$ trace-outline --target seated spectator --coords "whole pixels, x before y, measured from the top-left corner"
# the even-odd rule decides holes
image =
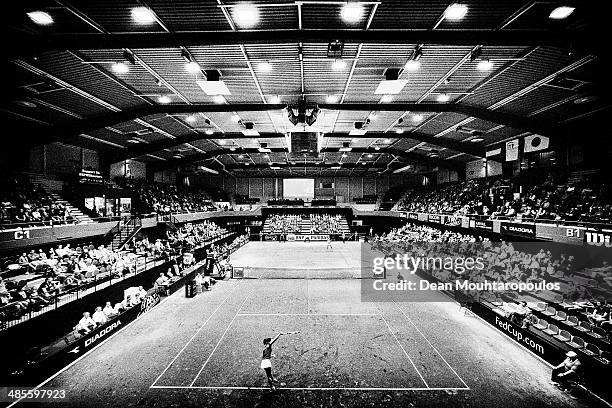
[[[106,302],[104,309],[102,310],[108,320],[109,320],[115,316],[116,316],[115,310],[113,308],[111,304],[111,302]]]
[[[96,327],[96,323],[94,321],[90,316],[90,312],[84,312],[82,317],[75,328],[77,332],[81,335],[84,335],[88,333]]]
[[[578,360],[577,355],[574,351],[568,351],[566,354],[566,359],[559,365],[553,368],[551,379],[551,384],[558,386],[567,392],[570,389],[569,382],[578,380],[582,363]]]
[[[98,306],[99,307],[96,307],[95,311],[91,319],[95,322],[96,326],[100,326],[104,324],[108,321],[108,319],[104,312],[103,313],[102,307]]]

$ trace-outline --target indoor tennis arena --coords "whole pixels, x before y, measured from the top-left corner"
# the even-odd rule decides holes
[[[612,408],[612,197],[609,80],[610,52],[604,42],[609,15],[603,4],[573,1],[471,0],[33,0],[2,5],[6,86],[0,111],[5,128],[0,157],[0,401],[1,407],[276,407],[463,407]]]

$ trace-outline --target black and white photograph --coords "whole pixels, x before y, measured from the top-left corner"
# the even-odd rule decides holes
[[[243,408],[612,408],[612,56],[609,4],[597,0],[24,0],[0,5],[5,90],[0,98],[0,332],[0,408],[230,407]]]

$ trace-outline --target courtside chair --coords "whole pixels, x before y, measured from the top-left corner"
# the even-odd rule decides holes
[[[537,325],[536,323],[533,327],[536,329],[540,330],[544,330],[548,328],[548,324],[546,320],[542,319],[539,319]]]
[[[553,319],[559,322],[563,322],[563,321],[567,320],[567,314],[563,311],[560,310],[559,312],[558,310],[555,316],[551,316],[552,318]]]
[[[548,306],[546,310],[541,313],[545,315],[551,317],[556,315],[557,313],[556,309],[550,306]]]
[[[581,337],[576,336],[572,336],[570,343],[569,341],[568,344],[569,346],[575,349],[581,349],[585,348],[586,343],[585,342]]]
[[[575,327],[578,326],[579,322],[578,318],[575,316],[569,316],[566,321],[562,322],[566,325],[571,327]]]
[[[592,328],[591,324],[585,321],[580,321],[579,325],[575,327],[575,329],[584,333],[586,333],[590,332]]]
[[[569,343],[571,340],[571,335],[568,331],[564,330],[560,330],[558,335],[552,336],[556,339],[560,341],[565,343]]]
[[[547,306],[548,305],[544,302],[537,302],[533,308],[535,310],[540,312],[544,312],[546,310]]]
[[[609,343],[608,336],[607,338],[607,333],[603,328],[599,327],[593,327],[592,329],[592,333],[588,333],[593,337],[603,341],[607,343]]]
[[[555,295],[553,302],[554,303],[555,303],[560,307],[566,309],[564,308],[568,308],[574,306],[570,303],[565,302],[565,301],[562,295],[558,294],[559,295]]]
[[[543,333],[547,334],[554,337],[555,336],[559,334],[559,330],[558,326],[554,325],[555,324],[550,324],[547,329],[543,330]]]

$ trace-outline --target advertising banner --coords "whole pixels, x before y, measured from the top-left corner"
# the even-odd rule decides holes
[[[501,222],[501,233],[504,235],[523,237],[532,238],[536,238],[536,228],[535,224],[529,224],[506,222]]]

